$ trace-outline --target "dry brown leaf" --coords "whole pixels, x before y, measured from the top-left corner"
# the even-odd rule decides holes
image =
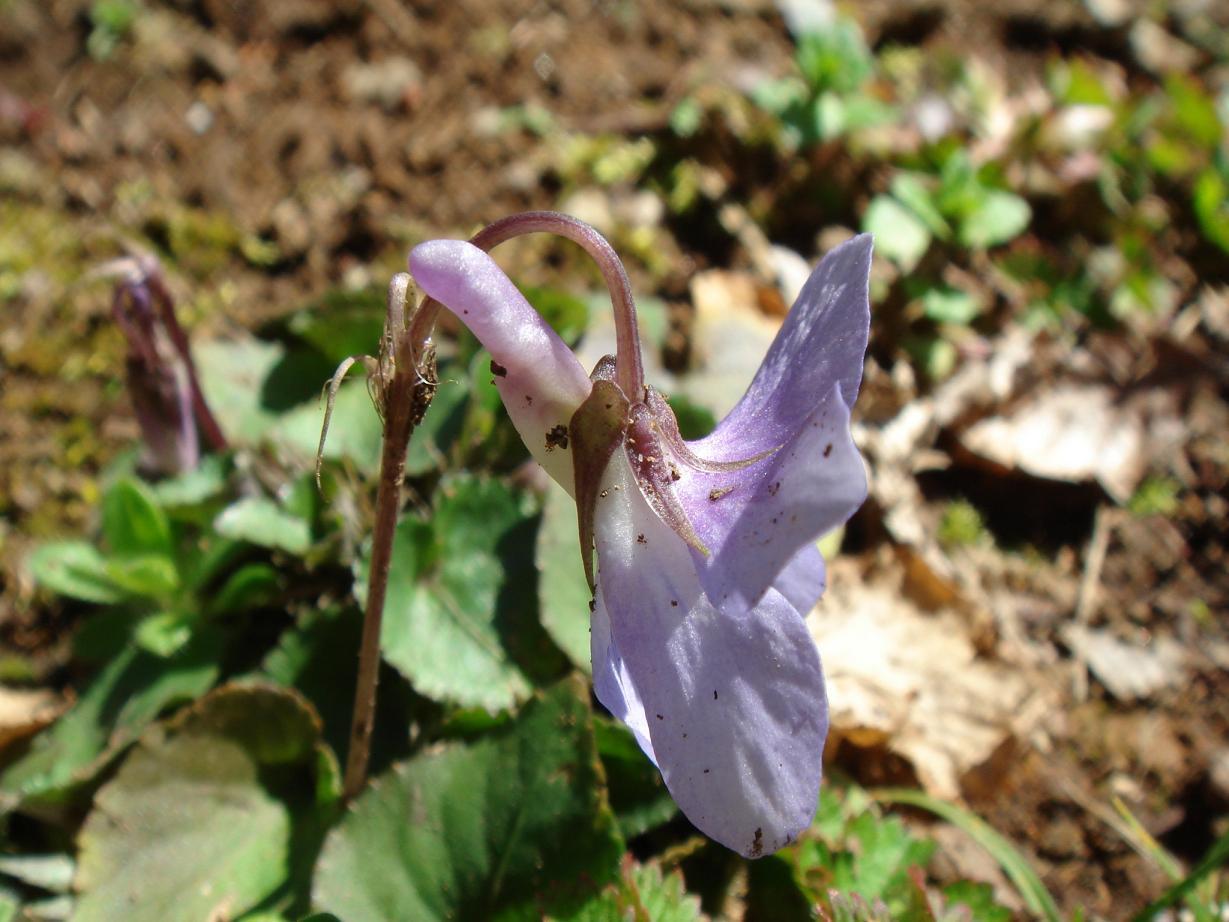
[[[1071,624],[1063,632],[1064,639],[1087,663],[1089,670],[1114,697],[1126,701],[1148,698],[1164,688],[1180,686],[1186,678],[1186,654],[1181,644],[1167,637],[1156,638],[1149,646],[1135,645],[1118,638],[1110,630],[1082,628]]]
[[[65,703],[56,693],[46,689],[16,689],[0,687],[0,751],[15,742],[27,738],[51,723],[65,709]]]
[[[828,591],[809,621],[825,662],[833,739],[849,739],[857,745],[881,744],[910,763],[925,789],[941,798],[959,798],[962,778],[986,765],[1007,741],[1031,734],[1046,707],[1038,700],[1047,684],[1032,682],[1022,668],[979,658],[962,619],[953,613],[926,614],[899,591],[899,576],[865,580],[855,562],[838,559],[832,564]]]

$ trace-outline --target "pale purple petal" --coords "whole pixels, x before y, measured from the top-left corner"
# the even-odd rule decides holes
[[[792,557],[771,585],[796,609],[804,615],[812,610],[823,594],[826,587],[826,569],[823,557],[815,543],[808,543]]]
[[[816,807],[827,724],[827,708],[819,656],[799,611],[773,588],[751,610],[721,612],[702,592],[688,547],[651,510],[641,495],[623,453],[616,453],[603,480],[603,497],[598,500],[596,536],[599,570],[596,628],[609,629],[602,665],[595,663],[599,699],[620,711],[640,710],[642,717],[628,722],[646,724],[652,750],[670,793],[688,818],[705,834],[749,858],[771,853],[796,838],[810,823]],[[603,653],[601,641],[594,639],[595,654]]]
[[[849,411],[859,387],[869,331],[868,286],[872,239],[864,234],[829,252],[808,280],[744,398],[710,436],[688,445],[697,456],[716,461],[734,461],[777,449],[762,460],[734,472],[708,474],[680,464],[679,494],[693,527],[711,554],[694,556],[705,590],[717,606],[751,606],[788,566],[788,598],[804,612],[806,598],[822,592],[823,570],[797,556],[824,534],[845,522],[866,498],[865,470],[849,429]]]
[[[592,388],[587,374],[570,349],[530,305],[489,255],[465,241],[436,240],[417,245],[408,256],[410,273],[421,288],[455,314],[471,330],[492,356],[495,382],[512,422],[535,458],[557,482],[573,492],[571,453],[548,434],[565,430],[571,418]]]
[[[828,252],[805,284],[756,375],[740,402],[709,436],[690,445],[697,454],[711,460],[736,460],[749,457],[792,439],[836,384],[846,405],[852,407],[859,389],[870,324],[868,289],[872,247],[872,236],[864,234],[850,240]]]
[[[657,764],[644,708],[626,665],[613,642],[608,611],[599,596],[591,618],[591,658],[595,694],[611,714],[627,725],[650,760]]]
[[[865,499],[867,488],[864,464],[849,432],[849,411],[836,384],[825,397],[815,396],[813,414],[781,449],[761,461],[735,472],[707,473],[680,466],[681,479],[675,486],[692,525],[710,552],[707,557],[693,552],[697,571],[710,598],[720,607],[751,607],[797,555],[827,532],[844,523]],[[795,603],[822,584],[822,570],[810,580],[810,588],[789,593]],[[791,584],[806,575],[795,569],[790,572]]]

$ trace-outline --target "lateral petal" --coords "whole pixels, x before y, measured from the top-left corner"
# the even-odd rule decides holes
[[[796,564],[794,560],[821,536],[846,521],[863,502],[867,493],[865,466],[849,432],[849,409],[835,383],[826,396],[817,396],[812,414],[777,452],[752,465],[734,472],[708,473],[680,466],[681,477],[675,488],[695,530],[711,554],[692,556],[706,591],[718,607],[748,608],[789,568],[790,599],[798,605],[817,588],[822,591],[822,567],[807,580],[802,568],[808,566],[806,558]],[[808,555],[812,568],[817,556]]]

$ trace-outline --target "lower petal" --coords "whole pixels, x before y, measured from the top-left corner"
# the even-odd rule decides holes
[[[811,822],[817,802],[828,710],[818,654],[798,609],[773,587],[768,589],[753,609],[715,608],[701,588],[688,547],[647,507],[624,458],[616,454],[603,482],[604,497],[599,500],[595,533],[599,565],[599,594],[594,633],[609,631],[605,666],[595,662],[595,681],[618,684],[620,706],[646,727],[650,747],[672,796],[689,819],[705,834],[749,858],[771,853],[795,839]]]
[[[774,589],[782,595],[789,604],[804,616],[812,610],[821,597],[826,587],[826,567],[823,557],[815,543],[806,545],[791,558],[772,585]]]
[[[591,650],[594,690],[599,701],[631,730],[641,748],[656,766],[657,760],[653,748],[644,706],[612,637],[608,613],[599,590],[591,622]]]

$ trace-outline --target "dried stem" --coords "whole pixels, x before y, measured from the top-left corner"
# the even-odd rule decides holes
[[[397,370],[391,385],[394,394],[386,415],[364,620],[359,652],[359,666],[349,748],[343,788],[343,798],[348,801],[358,794],[365,783],[373,728],[380,659],[379,649],[383,610],[387,589],[394,535],[400,506],[401,486],[409,440],[414,427],[410,399],[395,399],[395,395],[412,388],[417,376],[412,367]]]
[[[375,368],[383,428],[382,451],[362,635],[360,642],[358,675],[342,798],[348,802],[360,792],[366,781],[374,722],[380,660],[380,637],[397,519],[401,503],[401,489],[409,441],[433,397],[436,384],[434,351],[429,343],[430,329],[425,340],[413,341],[404,326],[404,306],[408,291],[408,277],[400,273],[390,284],[388,298],[388,327],[385,331],[385,347],[395,350],[395,356],[382,355]]]

